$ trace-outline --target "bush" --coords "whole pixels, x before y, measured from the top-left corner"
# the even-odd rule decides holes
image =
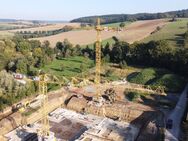
[[[109,77],[112,76],[113,72],[113,70],[109,69],[107,71],[106,69],[105,76],[105,77]]]
[[[127,68],[127,64],[126,61],[122,61],[119,63],[119,67],[122,69],[123,69]]]
[[[126,97],[129,101],[133,101],[137,100],[140,96],[140,94],[136,92],[128,92],[128,94],[126,94]]]
[[[159,87],[164,87],[165,91],[168,92],[178,92],[182,91],[182,90],[185,86],[186,82],[183,78],[177,75],[173,74],[166,70],[162,69],[157,70],[153,69],[149,68],[151,69],[145,69],[139,73],[131,76],[131,77],[127,79],[129,82],[139,84],[146,85],[150,85],[152,89],[153,88],[155,89]]]
[[[186,83],[184,79],[177,75],[173,74],[166,74],[164,75],[152,83],[153,86],[164,86],[165,90],[165,91],[172,92],[179,92],[185,87],[185,83]]]
[[[145,69],[136,75],[132,76],[134,77],[128,78],[128,82],[129,80],[131,83],[144,84],[142,85],[148,84],[148,82],[153,80],[156,76],[156,71],[154,69],[150,68],[149,69]]]

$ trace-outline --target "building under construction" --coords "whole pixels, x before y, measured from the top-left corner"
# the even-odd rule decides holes
[[[69,140],[71,141],[75,140],[80,141],[126,141],[142,140],[149,136],[153,141],[158,140],[162,133],[163,119],[164,118],[162,113],[156,110],[144,105],[140,104],[132,103],[125,100],[120,96],[120,92],[118,92],[109,84],[107,89],[107,87],[101,87],[105,85],[101,83],[101,31],[104,30],[102,26],[100,26],[100,19],[98,19],[96,29],[97,33],[96,50],[96,60],[95,83],[89,85],[93,86],[90,93],[86,91],[91,87],[89,86],[78,88],[73,85],[69,85],[66,89],[61,96],[64,95],[64,98],[60,100],[60,104],[61,108],[52,108],[50,111],[48,106],[54,102],[49,103],[50,99],[47,94],[47,83],[59,83],[55,81],[53,82],[48,82],[47,79],[45,81],[45,75],[41,75],[42,78],[39,81],[39,91],[43,98],[41,101],[41,109],[40,113],[41,117],[33,123],[28,123],[17,128],[11,132],[6,134],[6,138],[11,141],[29,141],[33,140],[46,141],[65,141]],[[128,85],[126,83],[115,86],[117,87],[123,87],[124,91],[124,85]]]

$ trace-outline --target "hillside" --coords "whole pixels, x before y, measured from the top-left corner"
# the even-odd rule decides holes
[[[178,18],[188,18],[188,9],[185,10],[175,11],[166,12],[162,13],[146,13],[130,14],[114,14],[110,15],[94,16],[84,17],[72,20],[71,22],[75,22],[88,23],[95,23],[97,18],[100,17],[101,19],[101,23],[103,24],[119,22],[129,21],[142,20],[150,20],[154,19],[169,18],[177,17]]]
[[[187,29],[188,18],[185,18],[181,19],[176,20],[178,21],[172,22],[171,22],[163,27],[161,30],[149,36],[140,42],[146,42],[146,43],[153,40],[157,41],[160,40],[167,40],[170,44],[170,45],[174,46],[178,46],[179,47],[183,46],[183,42],[184,40],[183,36]]]
[[[156,20],[138,21],[134,22],[126,26],[125,30],[121,31],[123,32],[106,31],[102,31],[102,40],[105,40],[110,38],[114,36],[118,37],[119,39],[124,40],[130,43],[141,40],[148,36],[159,26],[161,26],[160,27],[165,25],[168,23],[167,20],[159,19],[160,20]],[[64,41],[64,39],[68,39],[72,44],[77,45],[75,44],[85,45],[92,44],[95,42],[96,38],[96,31],[94,30],[80,30],[76,31],[73,31],[62,33],[55,35],[46,37],[36,38],[30,39],[33,40],[38,40],[42,42],[43,42],[46,40],[48,40],[51,44],[52,47],[56,47],[55,46],[58,41]]]

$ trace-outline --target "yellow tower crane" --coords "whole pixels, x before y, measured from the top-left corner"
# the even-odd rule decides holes
[[[48,111],[49,113],[48,109],[49,105],[48,104],[48,98],[47,91],[48,89],[47,84],[57,84],[61,85],[66,83],[62,82],[62,84],[57,77],[46,74],[43,74],[39,76],[39,94],[41,94],[43,96],[42,105],[41,104],[42,110],[42,126],[40,131],[40,135],[42,139],[42,141],[49,141],[53,140],[54,141],[56,140],[55,137],[52,136],[51,138],[50,134],[50,128],[48,116]]]
[[[58,84],[60,85],[68,83],[66,81],[64,82],[60,82],[58,78],[55,76],[47,74],[41,74],[43,75],[39,75],[39,79],[37,80],[36,80],[39,84],[39,94],[42,95],[43,99],[42,100],[41,107],[42,113],[41,128],[39,134],[39,138],[40,136],[41,141],[52,141],[56,140],[55,137],[51,137],[50,134],[50,128],[48,116],[48,111],[49,113],[48,109],[49,105],[48,104],[48,97],[47,93],[48,89],[47,85],[50,84]],[[24,108],[20,109],[20,111],[22,114],[25,110],[26,106]],[[34,81],[35,80],[25,79],[28,82]]]
[[[102,31],[104,30],[102,26],[100,24],[100,18],[97,19],[97,24],[95,28],[95,29],[97,32],[96,48],[95,51],[96,49],[96,63],[95,78],[95,83],[97,87],[96,92],[97,96],[97,100],[99,98],[101,94],[99,93],[101,93],[100,88],[101,78],[100,74],[101,76],[101,31]]]
[[[48,115],[48,111],[47,106],[48,108],[48,103],[47,88],[47,78],[45,74],[41,75],[39,77],[39,95],[40,93],[43,97],[42,104],[42,122],[41,135],[43,138],[46,137],[48,137],[50,133],[48,132],[50,132],[49,129],[49,122]]]

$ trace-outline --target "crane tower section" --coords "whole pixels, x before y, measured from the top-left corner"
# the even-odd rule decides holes
[[[95,51],[96,49],[96,60],[95,58],[96,63],[95,78],[95,83],[98,88],[97,89],[97,98],[101,97],[100,96],[100,87],[99,89],[100,85],[101,79],[100,73],[101,75],[101,32],[103,29],[101,25],[100,24],[100,18],[97,19],[97,24],[95,29],[97,32],[96,48]]]

